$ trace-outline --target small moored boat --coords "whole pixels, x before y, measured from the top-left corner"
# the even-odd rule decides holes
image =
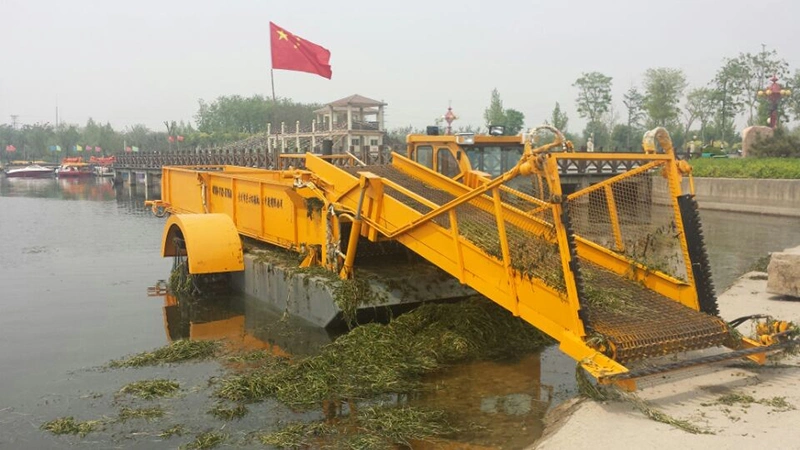
[[[58,168],[57,174],[59,178],[76,177],[89,177],[93,175],[93,173],[89,165],[85,163],[64,163]]]
[[[6,176],[8,177],[41,178],[51,177],[54,173],[54,169],[34,164],[22,168],[12,169],[6,171]]]

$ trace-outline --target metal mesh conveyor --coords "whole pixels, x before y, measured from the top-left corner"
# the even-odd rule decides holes
[[[589,337],[598,336],[613,353],[613,358],[620,362],[639,360],[673,353],[722,345],[729,337],[729,330],[721,318],[696,311],[589,261],[579,258],[575,269],[581,273],[583,281],[577,287],[582,310],[581,315]],[[550,233],[533,233],[527,223],[505,221],[512,268],[528,277],[537,278],[557,291],[565,292],[564,277],[550,210],[546,209],[536,212],[537,225],[545,224],[550,227]],[[494,259],[501,260],[497,220],[494,212],[486,206],[492,200],[488,194],[484,195],[456,208],[459,233]],[[344,169],[355,176],[362,171],[367,171],[386,179],[440,206],[456,198],[452,193],[431,186],[391,165],[380,165]],[[431,208],[386,185],[386,194],[422,214],[429,212]],[[525,209],[519,199],[526,195],[507,189],[502,197],[506,208]],[[450,227],[448,215],[443,213],[432,220],[444,228]]]

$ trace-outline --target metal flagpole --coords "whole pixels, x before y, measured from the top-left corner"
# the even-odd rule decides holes
[[[275,89],[274,84],[274,70],[275,69],[271,68],[270,75],[271,81],[272,95],[273,103],[277,102],[276,101]]]

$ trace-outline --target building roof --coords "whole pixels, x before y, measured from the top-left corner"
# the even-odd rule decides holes
[[[367,107],[386,106],[386,103],[368,98],[357,94],[356,94],[337,100],[327,104],[326,106],[341,107],[350,106],[363,107]]]

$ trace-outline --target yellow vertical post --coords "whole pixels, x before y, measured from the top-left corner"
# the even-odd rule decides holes
[[[543,164],[551,196],[550,200],[552,205],[553,222],[560,254],[567,298],[569,304],[573,311],[580,311],[580,305],[577,289],[573,272],[572,256],[570,251],[567,233],[562,219],[562,215],[564,211],[561,203],[562,199],[562,193],[556,158],[548,154]],[[574,320],[572,330],[575,335],[582,338],[585,334],[583,323],[578,314],[572,315]]]
[[[456,213],[454,208],[449,211],[449,217],[451,229],[451,234],[453,238],[456,253],[457,261],[459,272],[459,280],[461,283],[465,283],[464,267],[464,263],[462,250],[461,245],[459,239],[459,232],[457,218]]]
[[[612,186],[608,184],[604,186],[604,190],[613,232],[615,241],[615,249],[620,252],[624,251],[624,243],[622,239],[621,228]]]
[[[695,282],[693,275],[692,264],[689,254],[687,242],[680,209],[678,202],[678,197],[682,194],[681,183],[676,161],[674,158],[674,153],[670,152],[673,159],[669,160],[664,168],[667,176],[670,194],[670,199],[672,203],[675,223],[679,231],[679,240],[686,269],[686,278],[693,286]],[[694,309],[699,310],[699,303],[695,300]]]
[[[368,178],[362,174],[360,180],[361,191],[359,198],[355,217],[352,222],[346,255],[340,275],[341,279],[348,279],[353,277],[353,267],[357,249],[358,240],[361,234],[362,218],[362,210],[366,194],[369,184]]]
[[[514,302],[512,312],[515,316],[519,316],[519,300],[517,294],[516,284],[513,276],[510,258],[510,254],[504,220],[502,212],[502,202],[500,197],[499,186],[492,189],[496,219],[504,268],[506,273],[507,281]]]

